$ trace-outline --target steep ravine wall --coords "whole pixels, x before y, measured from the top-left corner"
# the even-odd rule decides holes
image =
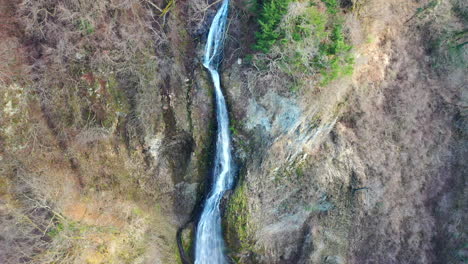
[[[208,79],[195,52],[204,33],[198,8],[207,7],[200,0],[199,7],[181,3],[174,6],[166,1],[66,1],[1,1],[0,5],[8,26],[0,28],[2,63],[6,54],[16,54],[14,59],[5,57],[6,64],[1,67],[0,112],[0,171],[1,222],[0,263],[176,263],[180,261],[175,240],[176,230],[190,218],[195,205],[203,191],[203,184],[210,171],[211,134],[214,128],[212,94]]]
[[[466,155],[467,126],[466,67],[453,67],[448,63],[438,68],[434,65],[437,55],[428,48],[441,28],[458,28],[464,22],[450,11],[455,2],[445,1],[437,2],[436,8],[426,10],[432,3],[411,1],[375,1],[356,4],[344,14],[345,23],[356,54],[356,63],[353,77],[338,80],[325,87],[301,87],[293,93],[287,88],[289,84],[266,71],[259,71],[244,61],[240,66],[235,58],[225,64],[224,81],[232,111],[236,150],[243,164],[240,177],[241,181],[228,209],[226,220],[227,234],[234,259],[239,263],[461,263],[466,257],[463,205],[467,200],[464,179],[468,169],[462,157]],[[231,24],[236,25],[249,19],[240,15]],[[241,33],[232,28],[233,39],[242,40]],[[427,23],[432,19],[446,24]],[[230,45],[240,45],[234,40]]]
[[[248,55],[260,53],[252,50],[258,26],[246,0],[233,0],[222,72],[222,83],[227,99],[239,176],[237,187],[225,204],[225,227],[230,257],[238,263],[463,263],[467,253],[465,223],[466,192],[467,118],[466,66],[453,65],[436,47],[449,41],[436,39],[448,32],[466,31],[462,2],[454,0],[430,1],[342,1],[343,24],[355,56],[354,73],[325,85],[299,85],[291,83],[291,79],[256,66]],[[139,1],[135,0],[79,1],[0,1],[1,12],[8,26],[0,27],[0,74],[0,263],[180,263],[175,237],[177,229],[191,218],[209,177],[214,125],[213,93],[208,77],[200,62],[204,39],[215,8],[212,1]],[[192,242],[189,229],[183,233],[183,246],[190,252]],[[324,5],[317,1],[319,12],[325,12]]]

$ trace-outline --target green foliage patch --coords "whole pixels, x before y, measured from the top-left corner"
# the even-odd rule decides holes
[[[249,225],[249,219],[248,200],[247,196],[245,192],[245,184],[240,184],[236,189],[234,193],[230,198],[226,214],[226,219],[227,239],[230,244],[233,244],[232,249],[236,252],[244,252],[252,251],[253,247],[251,241],[251,233]],[[235,258],[237,256],[232,256]]]
[[[257,5],[259,16],[258,21],[260,28],[256,34],[257,42],[254,49],[268,55],[266,60],[276,61],[281,71],[292,77],[295,83],[300,83],[300,80],[318,74],[322,75],[318,84],[325,85],[340,77],[353,73],[354,58],[351,51],[352,47],[346,40],[343,24],[342,14],[337,0],[322,0],[321,3],[313,1],[306,3],[287,0],[266,0]],[[257,59],[256,64],[261,69],[268,63]],[[321,11],[317,6],[321,4],[326,7],[326,12]],[[294,6],[290,7],[293,2]]]
[[[255,7],[259,12],[259,16],[258,21],[260,28],[259,32],[256,32],[257,43],[255,44],[254,48],[265,53],[268,53],[273,45],[281,38],[281,32],[277,30],[283,16],[287,13],[289,4],[292,0],[265,0],[260,3],[256,1]]]
[[[348,45],[345,41],[342,26],[341,24],[335,24],[330,37],[331,41],[320,45],[319,56],[315,56],[315,66],[319,68],[322,74],[323,78],[321,82],[322,85],[325,85],[334,80],[342,76],[351,75],[353,71],[354,59],[351,53],[352,46]]]
[[[94,27],[89,20],[85,19],[80,19],[78,23],[78,27],[79,29],[83,34],[84,35],[90,35],[94,33],[95,32],[95,28]]]

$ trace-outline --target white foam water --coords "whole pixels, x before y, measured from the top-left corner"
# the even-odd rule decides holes
[[[221,89],[218,68],[221,59],[225,37],[226,28],[229,4],[229,0],[224,0],[220,8],[216,14],[210,28],[204,54],[203,65],[207,68],[211,75],[214,86],[216,99],[217,135],[216,149],[213,172],[213,181],[211,189],[206,198],[196,230],[195,251],[195,264],[223,264],[227,262],[221,224],[221,220],[220,203],[225,191],[231,189],[233,184],[234,179],[233,166],[231,152],[231,140],[229,130],[229,119],[225,99]]]

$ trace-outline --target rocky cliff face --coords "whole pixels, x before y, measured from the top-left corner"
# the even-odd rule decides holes
[[[231,125],[239,174],[238,184],[225,206],[225,230],[232,260],[237,263],[463,263],[467,255],[465,223],[467,152],[466,7],[462,1],[390,1],[342,2],[338,13],[332,15],[327,1],[291,3],[281,23],[290,25],[307,10],[315,14],[314,30],[328,32],[331,22],[321,30],[321,19],[341,19],[346,39],[353,46],[354,72],[326,83],[318,79],[324,70],[313,71],[283,59],[292,55],[276,44],[269,55],[250,49],[255,42],[256,16],[245,1],[233,1],[222,76],[231,114]],[[0,263],[180,263],[175,238],[177,229],[192,220],[209,179],[213,132],[215,128],[212,89],[199,60],[205,34],[215,6],[203,1],[83,1],[75,2],[47,1],[3,1],[0,5],[7,27],[1,27],[0,105],[0,199]],[[307,33],[300,31],[306,42],[293,35],[289,50],[313,52],[321,48]],[[190,231],[183,233],[183,246],[190,252]]]
[[[212,93],[194,51],[199,44],[188,32],[191,21],[183,20],[184,16],[192,16],[196,12],[187,5],[174,6],[170,3],[129,1],[77,2],[45,1],[2,1],[0,5],[10,27],[2,28],[2,57],[6,62],[2,69],[1,84],[1,190],[2,204],[1,211],[2,235],[0,250],[0,263],[52,263],[57,261],[67,263],[175,263],[179,261],[175,240],[176,229],[190,218],[210,168],[211,133],[213,129]]]
[[[460,68],[448,63],[442,66],[436,64],[438,54],[428,47],[441,29],[457,28],[463,21],[447,11],[454,10],[455,2],[438,2],[435,10],[427,9],[431,4],[403,1],[370,1],[345,14],[345,23],[356,51],[356,64],[353,76],[336,81],[325,87],[303,85],[295,93],[287,89],[291,84],[268,71],[258,71],[254,68],[233,63],[226,65],[224,80],[232,107],[238,153],[243,165],[239,187],[246,205],[243,209],[247,220],[238,220],[245,225],[243,231],[232,227],[231,240],[243,239],[242,243],[232,243],[240,262],[263,263],[461,263],[466,257],[466,248],[462,245],[466,238],[462,222],[467,221],[461,205],[466,203],[464,176],[468,172],[463,158],[466,154],[466,65]],[[431,19],[444,21],[445,25],[430,23]],[[235,235],[242,231],[247,234],[241,236]]]

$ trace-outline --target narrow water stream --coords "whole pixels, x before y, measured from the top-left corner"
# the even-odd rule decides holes
[[[203,63],[204,67],[210,72],[214,86],[216,99],[217,135],[216,149],[213,173],[213,183],[210,191],[205,201],[199,221],[196,229],[195,252],[195,264],[222,264],[227,262],[221,224],[220,202],[226,190],[231,189],[234,181],[234,176],[231,152],[231,140],[229,130],[229,119],[225,99],[221,89],[218,67],[222,56],[227,20],[229,4],[229,0],[223,0],[223,3],[215,16],[210,28],[204,54]]]

